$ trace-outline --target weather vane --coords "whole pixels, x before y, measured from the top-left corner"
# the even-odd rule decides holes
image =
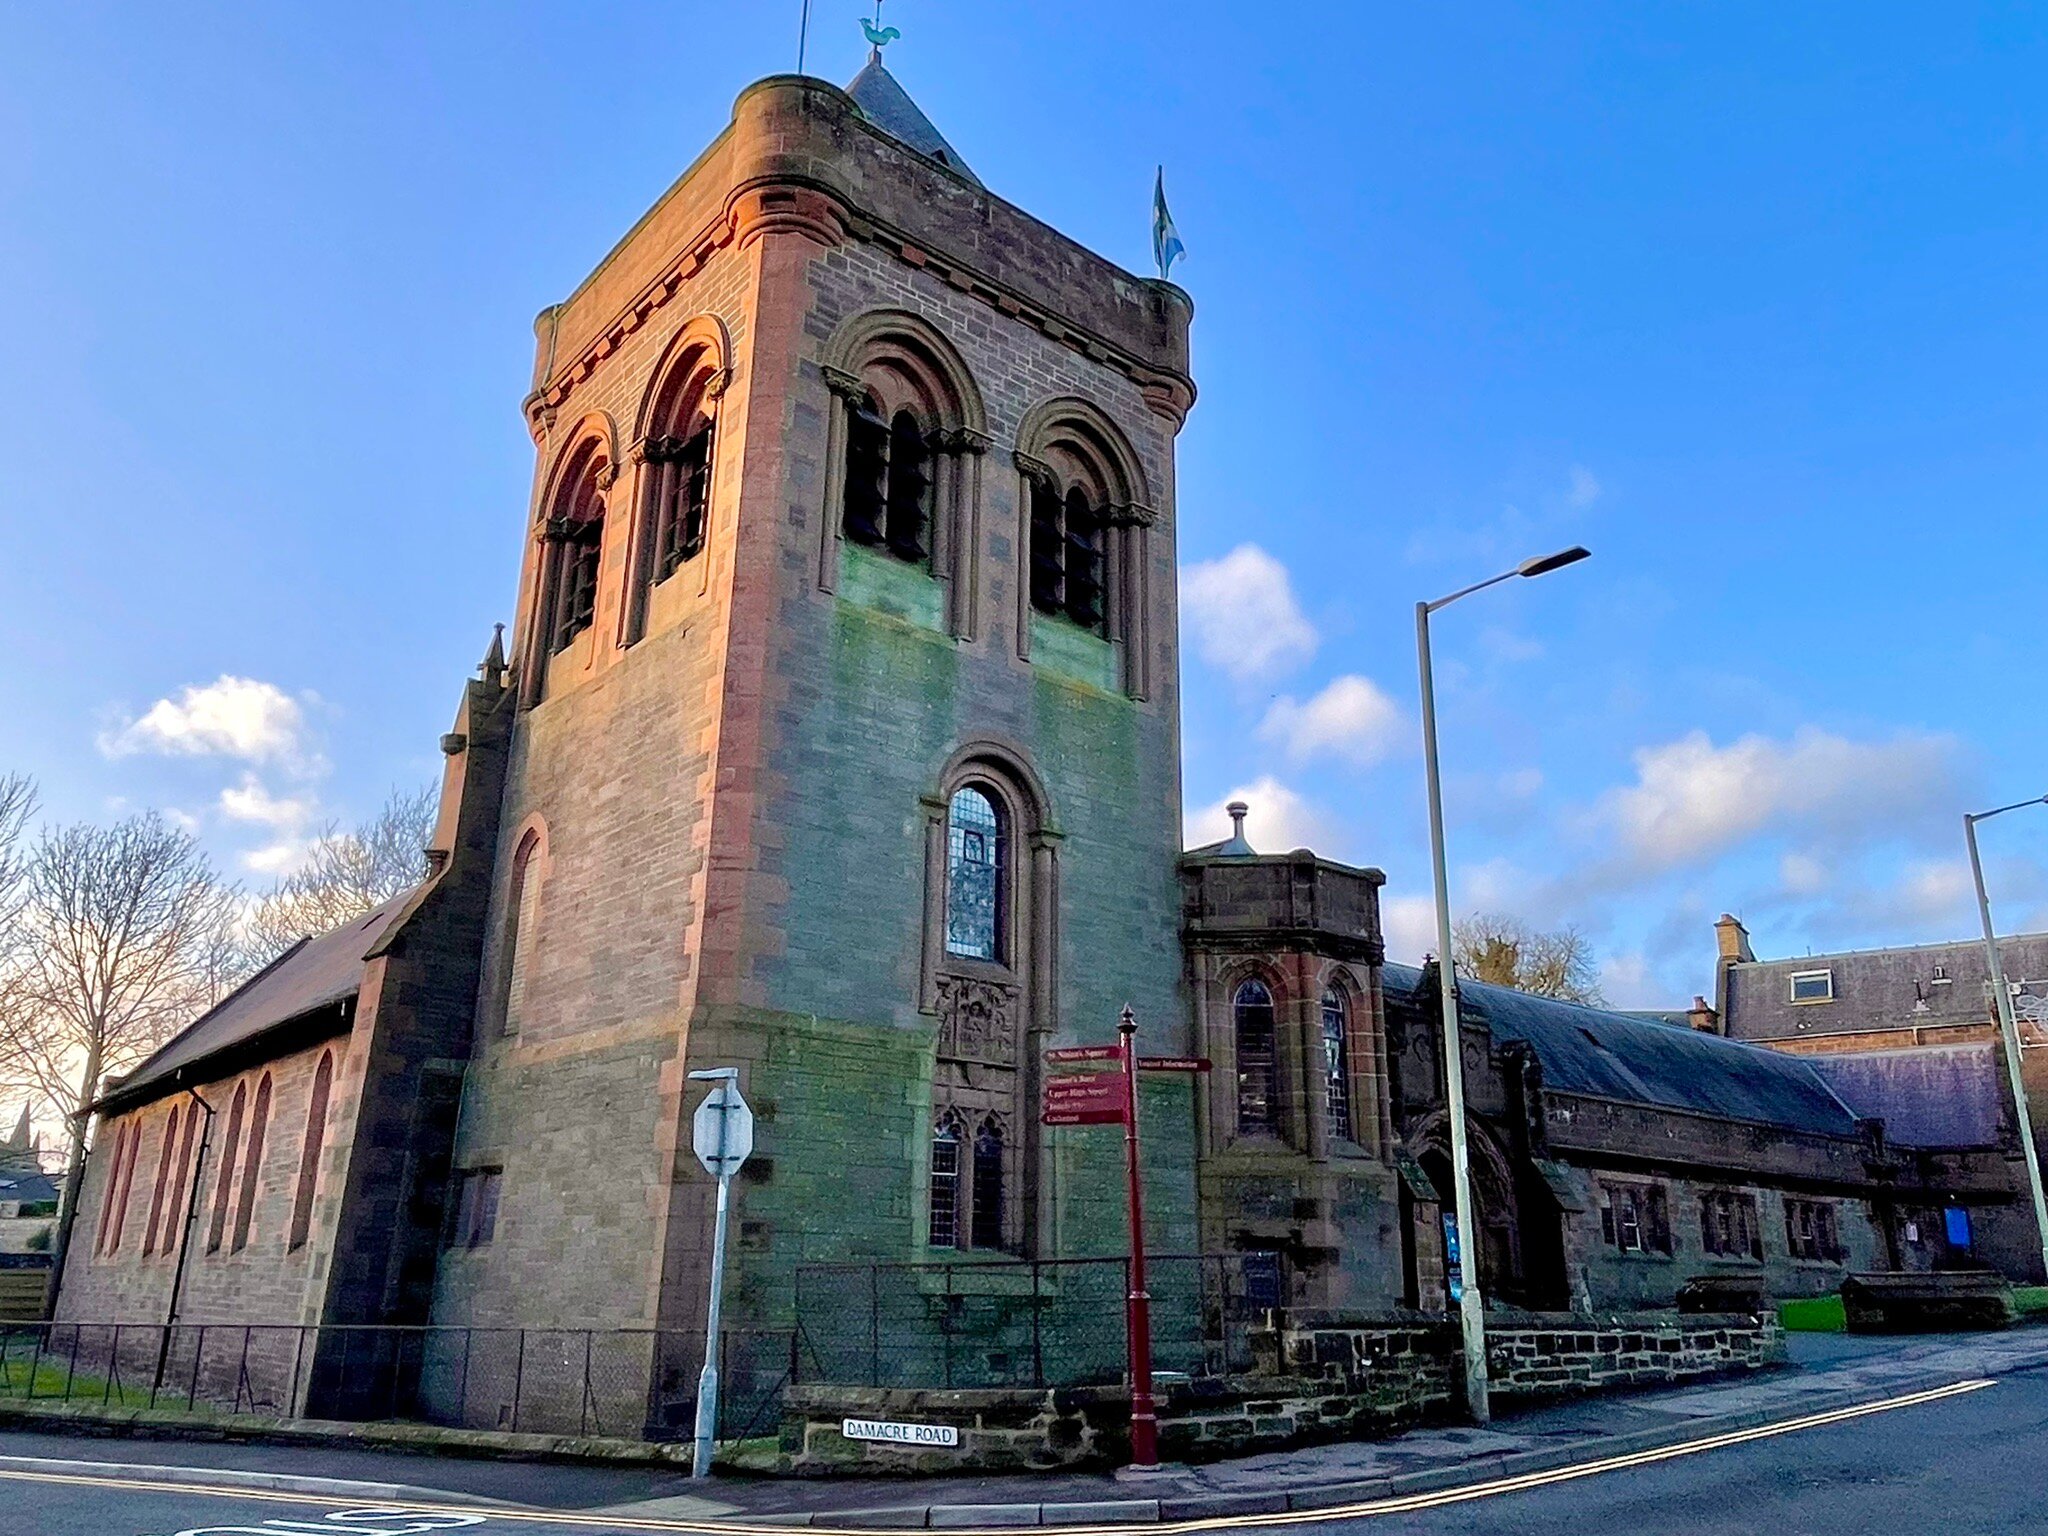
[[[890,42],[901,37],[900,30],[893,26],[881,26],[882,0],[876,0],[874,21],[862,18],[861,24],[866,37],[877,53]]]

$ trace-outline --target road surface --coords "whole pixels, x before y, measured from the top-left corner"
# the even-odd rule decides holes
[[[1650,1536],[1856,1536],[1892,1529],[1967,1536],[2048,1531],[2048,1490],[2038,1472],[2048,1418],[2048,1366],[2013,1372],[1988,1387],[1778,1434],[1767,1434],[1573,1477],[1545,1474],[1541,1483],[1430,1496],[1394,1509],[1204,1522],[1204,1529],[1284,1529],[1394,1536],[1517,1536],[1575,1530]],[[316,1536],[419,1536],[442,1530],[474,1530],[481,1536],[626,1536],[630,1532],[731,1531],[733,1525],[694,1517],[688,1484],[666,1476],[623,1486],[570,1469],[474,1463],[461,1481],[475,1502],[454,1509],[444,1490],[410,1502],[403,1493],[409,1467],[425,1481],[426,1468],[406,1455],[365,1455],[362,1465],[400,1492],[361,1497],[162,1485],[151,1472],[124,1473],[101,1467],[53,1474],[43,1459],[60,1456],[105,1463],[174,1460],[186,1467],[229,1466],[235,1453],[224,1447],[0,1434],[0,1530],[46,1536]],[[547,1504],[548,1510],[490,1508],[492,1497]]]

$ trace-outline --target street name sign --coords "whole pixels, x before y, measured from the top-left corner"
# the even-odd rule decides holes
[[[1058,1048],[1047,1051],[1044,1056],[1048,1063],[1061,1065],[1091,1063],[1096,1064],[1111,1064],[1121,1062],[1121,1046],[1112,1045],[1092,1046]]]
[[[947,1425],[907,1423],[846,1418],[841,1425],[844,1438],[906,1445],[957,1448],[959,1441],[959,1431],[955,1426]]]
[[[1050,1079],[1045,1083],[1042,1106],[1042,1123],[1049,1125],[1077,1125],[1121,1123],[1125,1117],[1127,1091],[1122,1075],[1091,1075]]]

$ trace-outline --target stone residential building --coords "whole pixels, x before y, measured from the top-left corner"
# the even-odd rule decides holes
[[[320,1324],[294,1407],[344,1414],[366,1350],[437,1412],[503,1422],[498,1388],[419,1345],[352,1326],[602,1330],[608,1413],[660,1433],[688,1423],[707,1288],[712,1185],[690,1153],[691,1071],[734,1065],[757,1117],[756,1151],[735,1186],[726,1322],[786,1353],[803,1272],[820,1264],[946,1265],[946,1291],[914,1327],[946,1328],[955,1269],[1124,1252],[1120,1141],[1095,1127],[1045,1128],[1038,1113],[1048,1047],[1109,1041],[1127,1003],[1144,1051],[1214,1064],[1144,1081],[1148,1236],[1160,1253],[1282,1256],[1292,1303],[1328,1311],[1444,1313],[1444,1143],[1426,976],[1385,963],[1377,872],[1231,840],[1182,853],[1174,441],[1193,400],[1185,293],[1116,268],[986,189],[876,58],[848,88],[776,75],[741,92],[728,127],[567,299],[541,312],[526,416],[536,451],[530,506],[504,532],[524,549],[510,649],[493,640],[452,721],[427,881],[364,919],[297,945],[103,1094],[56,1307],[63,1321]],[[2010,1201],[2001,1161],[1899,1145],[1843,1105],[1809,1062],[1723,1038],[1473,986],[1461,1021],[1482,1134],[1479,1262],[1502,1302],[1543,1310],[1671,1302],[1685,1278],[1730,1267],[1790,1295],[1885,1261],[1905,1209]]]

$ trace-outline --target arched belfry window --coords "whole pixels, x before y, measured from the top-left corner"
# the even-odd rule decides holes
[[[717,437],[717,411],[730,374],[718,362],[718,345],[705,333],[685,329],[685,341],[674,361],[665,367],[652,393],[646,432],[633,454],[643,465],[640,475],[641,508],[624,636],[629,645],[645,633],[650,594],[703,553],[708,543]]]
[[[1255,978],[1240,983],[1233,997],[1233,1019],[1235,1038],[1237,1079],[1237,1122],[1239,1135],[1277,1134],[1279,1123],[1277,1100],[1276,1017],[1272,994],[1265,984]]]
[[[969,784],[955,791],[949,803],[947,827],[947,867],[945,908],[946,950],[949,955],[991,962],[1003,960],[1004,920],[1003,880],[1006,861],[1005,831],[999,807],[981,787]]]
[[[1042,476],[1032,484],[1030,595],[1032,607],[1045,614],[1061,617],[1092,633],[1107,636],[1108,618],[1105,597],[1105,534],[1110,513],[1100,488],[1074,482],[1061,489],[1056,479]]]
[[[1015,463],[1021,477],[1019,538],[1023,569],[1018,586],[1018,654],[1031,657],[1031,627],[1051,621],[1076,627],[1120,647],[1118,663],[1123,689],[1137,699],[1148,695],[1148,655],[1151,648],[1149,568],[1155,510],[1148,504],[1145,477],[1127,434],[1099,407],[1079,397],[1060,397],[1034,406],[1020,425]]]
[[[561,481],[542,532],[545,549],[541,602],[537,630],[548,653],[563,651],[595,623],[606,509],[605,492],[611,481],[609,460],[601,445],[593,441],[577,452]]]
[[[975,635],[979,584],[979,463],[990,444],[980,392],[956,348],[930,320],[907,312],[881,309],[850,319],[827,348],[821,372],[836,401],[830,418],[824,536],[818,580],[823,591],[840,591],[840,566],[852,547],[917,566],[948,586],[940,611],[947,629],[961,638]]]
[[[1332,985],[1323,991],[1320,1007],[1322,1053],[1321,1057],[1328,1131],[1333,1138],[1354,1139],[1349,1081],[1348,1052],[1349,1011],[1346,997],[1341,988]]]

